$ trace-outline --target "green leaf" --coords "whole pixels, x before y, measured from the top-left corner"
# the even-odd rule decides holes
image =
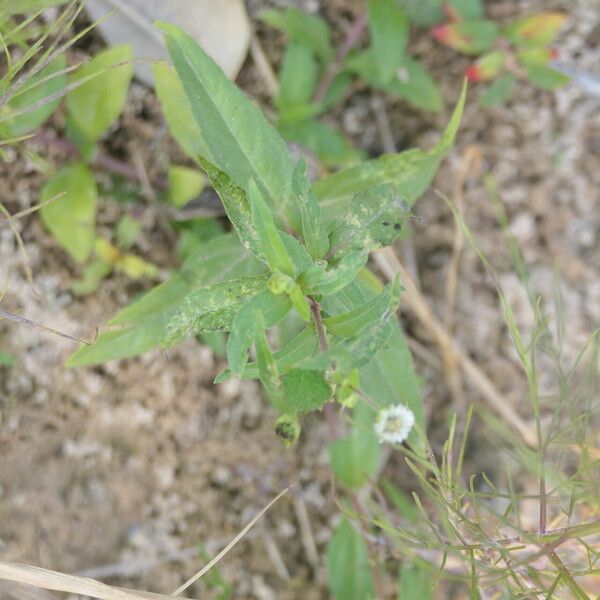
[[[328,331],[338,336],[346,338],[351,338],[355,336],[363,329],[372,325],[383,318],[390,311],[395,312],[399,304],[401,288],[399,278],[396,278],[393,282],[389,283],[375,298],[369,300],[360,306],[350,311],[334,316],[325,318],[324,323]]]
[[[384,492],[387,497],[392,503],[394,507],[402,518],[405,519],[411,523],[416,523],[420,517],[420,514],[418,510],[415,506],[414,501],[404,492],[387,479],[383,478],[381,481],[381,485]]]
[[[103,279],[107,277],[113,270],[113,264],[109,263],[102,259],[95,259],[84,267],[81,279],[74,281],[71,285],[71,290],[77,295],[86,295],[95,291],[98,287]]]
[[[169,200],[175,207],[180,207],[186,204],[191,200],[197,197],[202,191],[206,182],[205,178],[198,170],[187,167],[174,165],[169,167],[168,171],[169,191]]]
[[[58,107],[61,101],[60,97],[48,101],[49,97],[60,92],[67,86],[67,75],[58,73],[66,68],[66,60],[64,56],[59,56],[48,64],[45,68],[28,80],[21,90],[11,98],[2,111],[0,130],[5,137],[17,137],[25,135],[37,129]],[[31,110],[36,105],[40,106]]]
[[[327,550],[327,563],[331,593],[334,600],[369,600],[374,598],[374,589],[373,578],[366,545],[362,538],[347,520],[343,520],[334,533]]]
[[[565,13],[555,12],[548,12],[531,15],[523,18],[510,25],[505,29],[504,34],[507,37],[517,45],[534,46],[546,46],[552,43],[565,23],[566,17]]]
[[[465,54],[476,55],[489,51],[493,48],[500,32],[497,26],[494,22],[487,20],[473,20],[471,21],[459,21],[439,26],[433,29],[433,34],[439,41],[447,46]]]
[[[375,61],[380,78],[384,81],[390,81],[403,61],[408,38],[408,20],[404,10],[399,5],[396,0],[368,0],[368,20]]]
[[[352,251],[345,255],[337,265],[327,270],[324,265],[314,265],[304,272],[299,279],[299,283],[307,295],[319,294],[324,295],[335,294],[352,282],[356,277],[358,273],[364,266],[368,257],[368,253],[361,251]]]
[[[274,272],[281,272],[293,277],[295,271],[293,262],[287,252],[286,247],[275,224],[273,217],[257,185],[253,181],[249,181],[248,196],[250,203],[253,226],[257,233],[260,250],[270,268]]]
[[[188,156],[196,161],[201,155],[210,161],[211,155],[204,141],[202,133],[191,110],[186,94],[176,73],[170,66],[164,63],[156,62],[151,65],[155,84],[156,92],[162,107],[171,134]]]
[[[540,88],[546,90],[553,90],[563,86],[570,82],[570,77],[567,75],[557,70],[547,66],[541,65],[533,65],[526,67],[527,78],[535,85]]]
[[[228,366],[235,375],[240,375],[248,361],[247,352],[254,340],[256,324],[256,310],[262,313],[265,327],[271,327],[281,320],[287,313],[292,305],[286,295],[275,295],[267,290],[256,295],[244,304],[233,320],[227,347]]]
[[[267,10],[260,13],[259,18],[269,25],[283,32],[295,43],[310,49],[325,63],[329,61],[333,55],[330,39],[330,30],[326,21],[315,15],[311,15],[294,8],[290,7],[283,11]]]
[[[41,199],[44,202],[60,194],[65,194],[53,202],[41,207],[40,214],[43,222],[58,242],[76,261],[81,262],[86,260],[94,247],[95,233],[94,227],[97,196],[96,186],[91,171],[84,163],[75,163],[64,168],[46,182],[42,190]]]
[[[125,215],[118,221],[115,233],[116,242],[119,248],[127,250],[133,246],[139,235],[142,228],[142,223],[138,220],[133,218],[128,215]]]
[[[355,422],[354,428],[350,434],[331,443],[329,447],[330,465],[337,479],[344,485],[350,488],[360,488],[377,469],[379,458],[379,442],[373,428],[373,411],[364,405],[359,403],[354,410]]]
[[[456,20],[480,20],[484,18],[484,8],[482,0],[448,0],[449,9],[453,14]]]
[[[323,222],[320,205],[312,189],[312,186],[306,172],[306,160],[302,157],[297,163],[294,169],[292,187],[296,202],[300,208],[302,231],[303,239],[309,254],[313,260],[322,259],[329,248],[329,241],[327,233],[324,227]]]
[[[414,149],[397,154],[386,155],[374,160],[366,161],[357,166],[348,168],[318,181],[314,185],[315,193],[320,200],[325,217],[330,218],[345,210],[345,205],[356,193],[378,184],[389,182],[395,184],[398,194],[411,206],[424,192],[430,184],[442,160],[452,147],[461,118],[466,97],[466,85],[465,85],[452,117],[441,139],[429,153]]]
[[[264,322],[261,311],[257,310],[255,313],[256,325],[255,337],[256,355],[256,362],[259,378],[269,396],[273,401],[278,403],[282,396],[282,388],[281,381],[274,357],[267,339]]]
[[[0,352],[0,366],[7,367],[14,366],[12,365],[16,364],[16,359],[11,355],[5,352],[1,351]]]
[[[432,600],[433,594],[432,581],[436,581],[432,576],[431,569],[427,569],[416,563],[404,562],[400,568],[398,584],[398,600]]]
[[[283,389],[282,400],[276,404],[277,408],[282,412],[294,414],[299,413],[304,413],[320,409],[332,396],[333,391],[326,379],[324,373],[320,371],[300,369],[292,369],[283,376]]]
[[[404,219],[409,212],[408,204],[400,198],[393,184],[381,184],[357,193],[344,220],[336,223],[330,234],[330,252],[331,256],[338,256],[352,250],[368,251],[390,245],[399,235]]]
[[[445,0],[428,0],[425,2],[422,0],[400,0],[400,4],[405,10],[410,22],[418,26],[427,27],[432,25],[441,21],[443,17],[442,5]]]
[[[289,223],[293,228],[298,229],[299,217],[297,209],[291,202],[291,187],[293,164],[286,145],[258,108],[228,79],[216,64],[191,37],[173,25],[161,24],[168,50],[189,101],[194,116],[199,126],[203,141],[210,153],[209,160],[219,169],[227,174],[238,186],[245,189],[251,179],[255,181],[269,206],[284,224]]]
[[[132,64],[133,54],[130,46],[124,45],[111,47],[98,53],[95,57],[76,71],[75,81],[99,72],[99,74],[68,93],[67,104],[69,111],[69,120],[75,127],[78,133],[91,143],[97,141],[101,136],[119,116],[124,108],[133,71]]]
[[[279,372],[284,372],[297,365],[307,358],[312,356],[318,351],[318,342],[313,325],[309,325],[285,345],[273,354],[276,366]],[[246,379],[256,379],[259,375],[258,367],[257,363],[250,363],[245,366],[239,378]],[[215,378],[214,383],[222,383],[230,379],[233,375],[229,369],[226,369]]]
[[[318,82],[318,67],[311,49],[291,42],[286,49],[280,74],[279,81],[280,87],[278,96],[274,100],[275,107],[281,111],[291,107],[309,105]]]
[[[516,76],[510,72],[497,78],[485,91],[480,98],[480,103],[482,107],[491,107],[500,105],[507,101],[513,91],[516,80]]]
[[[278,124],[278,128],[281,134],[286,140],[295,142],[304,146],[313,151],[325,166],[343,166],[358,162],[362,156],[361,152],[352,146],[348,139],[335,129],[320,121],[307,119],[299,121],[280,120]]]
[[[97,364],[111,360],[136,356],[160,345],[165,332],[167,323],[176,312],[183,298],[196,287],[224,278],[232,278],[259,273],[265,267],[245,251],[234,233],[228,233],[201,244],[188,258],[179,272],[172,275],[169,280],[155,287],[117,314],[108,324],[121,329],[103,332],[94,344],[82,347],[68,359],[67,366],[71,367]]]
[[[267,287],[268,275],[256,276],[218,282],[194,290],[182,300],[177,312],[169,321],[162,343],[163,347],[171,347],[180,341],[190,332],[197,334],[216,331],[229,331],[234,318],[244,303]]]
[[[438,85],[418,62],[406,55],[396,69],[392,78],[388,80],[381,79],[372,48],[355,54],[346,61],[346,68],[358,75],[372,86],[388,93],[402,97],[417,108],[434,112],[439,112],[443,106],[443,99]]]

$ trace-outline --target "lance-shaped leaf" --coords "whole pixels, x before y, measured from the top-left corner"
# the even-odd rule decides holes
[[[278,404],[282,396],[282,387],[278,369],[266,335],[264,320],[260,310],[255,310],[255,317],[256,322],[255,333],[256,363],[258,370],[258,376],[266,391],[273,402]]]
[[[450,19],[454,21],[465,20],[481,20],[484,16],[484,8],[482,0],[448,0],[444,8],[445,11]]]
[[[570,82],[570,77],[567,75],[559,71],[548,66],[540,65],[529,65],[526,69],[527,78],[535,85],[545,90],[552,90],[565,85]]]
[[[532,15],[521,19],[510,25],[505,29],[504,34],[517,45],[546,46],[553,41],[566,21],[566,15],[558,12],[548,12]]]
[[[294,169],[292,186],[294,195],[297,203],[300,209],[301,216],[302,234],[306,247],[310,256],[315,260],[323,258],[329,247],[329,241],[323,223],[320,205],[312,189],[312,186],[306,172],[306,160],[302,157],[296,164]]]
[[[396,0],[368,0],[368,20],[375,60],[379,74],[383,81],[388,81],[393,77],[403,60],[408,39],[408,20],[404,10]]]
[[[312,356],[317,352],[318,346],[318,340],[315,332],[314,325],[310,324],[289,342],[273,354],[275,364],[279,372],[282,373],[299,364],[304,360]],[[246,379],[255,379],[259,377],[258,363],[250,363],[245,366],[239,378]],[[222,383],[230,379],[233,375],[230,369],[226,368],[214,380],[215,384]]]
[[[257,234],[258,238],[257,242],[261,253],[269,267],[274,272],[278,271],[293,277],[295,272],[294,265],[286,249],[286,247],[276,226],[272,214],[256,184],[250,180],[248,187],[248,197],[250,204],[253,227]]]
[[[271,26],[287,34],[291,41],[312,50],[323,62],[327,62],[333,57],[333,51],[330,40],[330,29],[326,21],[317,15],[312,15],[289,6],[285,11],[267,10],[260,13],[259,18]]]
[[[266,289],[268,278],[267,274],[258,276],[220,282],[194,290],[183,299],[177,313],[169,321],[165,335],[162,341],[163,347],[171,347],[177,343],[190,332],[197,334],[213,331],[226,331],[230,330],[232,322],[239,309],[249,298]]]
[[[262,261],[266,260],[261,252],[257,233],[253,223],[250,206],[245,191],[239,186],[226,174],[204,158],[199,157],[199,162],[207,174],[213,187],[220,197],[228,217],[234,226],[243,245]]]
[[[356,193],[378,184],[389,182],[394,184],[402,198],[411,205],[421,196],[430,184],[442,160],[452,147],[460,122],[466,97],[466,85],[464,85],[459,101],[439,143],[429,152],[413,149],[401,153],[385,155],[377,159],[366,161],[356,166],[345,169],[318,181],[314,185],[315,193],[320,200],[324,216],[327,220],[345,213],[347,204]]]
[[[335,225],[330,235],[330,255],[334,257],[342,255],[352,250],[359,250],[368,251],[389,245],[399,236],[404,219],[410,212],[408,205],[398,194],[396,188],[391,184],[382,184],[358,193],[354,198],[346,218]]]
[[[375,323],[382,319],[386,313],[393,312],[398,308],[402,288],[398,276],[393,282],[389,283],[378,296],[373,299],[350,311],[342,314],[323,319],[328,332],[344,338],[352,338],[365,328],[370,327]]]
[[[489,107],[501,105],[503,103],[509,98],[514,88],[514,86],[517,80],[515,75],[511,73],[507,73],[497,78],[485,91],[480,97],[479,101],[482,107]]]
[[[291,308],[291,303],[287,295],[275,295],[268,291],[263,291],[256,295],[245,303],[233,319],[231,330],[227,345],[227,355],[229,366],[233,374],[241,375],[248,360],[248,351],[254,340],[256,321],[256,311],[261,311],[265,327],[271,327],[281,320]]]
[[[454,49],[466,54],[480,54],[488,51],[492,49],[499,34],[498,28],[494,22],[486,20],[475,20],[473,21],[463,21],[437,26],[432,31],[434,37],[440,42]]]
[[[286,49],[279,77],[279,93],[274,102],[275,107],[281,112],[302,107],[314,115],[315,108],[310,108],[311,101],[318,81],[318,67],[313,52],[308,48],[291,42]]]
[[[374,598],[374,581],[366,544],[362,537],[347,520],[343,520],[335,531],[327,549],[327,566],[329,574],[329,583],[333,600],[365,600]]]
[[[194,116],[199,126],[204,142],[211,155],[210,160],[218,168],[225,173],[239,186],[245,189],[251,179],[255,181],[269,206],[283,224],[288,223],[298,231],[300,222],[299,213],[292,200],[291,188],[293,165],[286,144],[262,113],[224,74],[216,64],[202,49],[195,40],[173,25],[162,23],[160,27],[164,33],[167,48],[187,96]]]
[[[373,428],[374,418],[373,410],[364,403],[359,403],[353,411],[354,425],[351,432],[346,436],[337,440],[329,445],[330,465],[337,479],[344,485],[351,488],[360,488],[377,469],[379,458],[379,442]]]
[[[315,294],[328,295],[337,293],[353,281],[356,277],[358,273],[364,266],[368,257],[368,253],[356,250],[344,255],[338,264],[330,269],[326,269],[324,265],[314,265],[304,272],[300,277],[299,282],[305,293],[311,295]]]

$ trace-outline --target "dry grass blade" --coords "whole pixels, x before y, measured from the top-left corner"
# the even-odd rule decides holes
[[[291,489],[288,487],[283,490],[262,509],[235,537],[219,554],[197,573],[171,594],[176,597],[206,573],[226,555],[245,535],[264,514],[284,495]]]
[[[405,288],[403,295],[403,303],[411,309],[421,322],[432,334],[443,354],[452,353],[470,381],[480,392],[492,410],[518,431],[525,442],[533,448],[537,448],[537,439],[534,429],[525,422],[502,395],[487,376],[478,366],[457,344],[434,315],[423,296],[417,288],[410,276],[391,248],[386,248],[374,253],[374,260],[387,279],[392,280],[398,272]]]
[[[124,589],[110,586],[92,579],[65,574],[32,566],[16,563],[11,563],[0,561],[0,579],[33,586],[43,589],[80,595],[105,600],[170,600],[169,596],[142,591]]]
[[[23,217],[33,213],[50,204],[64,196],[65,192],[62,192],[45,201],[14,214],[9,217],[0,218],[0,228],[7,224],[10,224],[10,221],[15,221]]]
[[[87,345],[90,345],[90,342],[76,337],[66,333],[59,331],[18,315],[1,310],[0,311],[0,320],[5,319],[43,331],[50,333],[57,336]]]

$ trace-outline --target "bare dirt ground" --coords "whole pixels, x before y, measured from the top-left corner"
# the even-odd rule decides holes
[[[75,344],[37,330],[1,322],[0,349],[16,356],[17,366],[0,369],[0,559],[24,562],[73,573],[84,572],[126,586],[170,593],[202,565],[194,547],[200,542],[211,555],[220,549],[284,486],[296,482],[296,492],[280,501],[223,562],[220,570],[237,598],[326,599],[322,556],[337,515],[328,472],[324,427],[319,417],[309,419],[298,447],[286,452],[272,434],[273,415],[253,383],[232,382],[215,388],[210,381],[222,366],[209,349],[191,341],[165,355],[161,352],[96,368],[68,370],[62,366]],[[552,304],[556,270],[562,276],[566,328],[565,355],[572,358],[600,321],[600,101],[572,86],[551,94],[524,84],[505,108],[480,109],[472,92],[455,149],[437,176],[434,187],[461,201],[466,219],[492,263],[523,328],[531,326],[531,315],[483,182],[483,174],[492,175],[508,212],[511,230],[522,247],[537,291]],[[495,290],[474,253],[467,248],[459,255],[456,300],[449,311],[446,279],[454,259],[455,225],[444,203],[431,191],[417,204],[413,248],[421,288],[440,319],[451,325],[456,339],[517,409],[526,412],[524,393],[526,386],[502,320]],[[0,228],[0,281],[6,290],[2,308],[87,339],[141,288],[114,275],[93,295],[78,299],[68,291],[76,270],[34,216],[19,222],[38,293],[27,283],[11,229]],[[440,132],[457,97],[466,61],[437,46],[424,31],[412,44],[446,92],[447,113],[433,117],[417,112],[398,100],[385,100],[396,147],[430,147]],[[126,160],[141,160],[150,175],[160,174],[169,156],[183,160],[168,137],[153,93],[134,83],[128,108],[104,149]],[[502,19],[550,8],[566,9],[570,20],[557,45],[562,61],[596,71],[600,42],[600,2],[506,1],[490,3],[489,11]],[[437,346],[409,312],[404,321],[414,345],[433,439],[442,442],[448,413],[481,399],[466,380],[451,393],[441,370]],[[38,163],[16,152],[0,165],[0,198],[13,213],[35,204],[44,179]],[[348,135],[374,156],[384,151],[369,91],[360,87],[334,116]],[[156,203],[141,194],[138,208],[146,226],[136,249],[166,270],[175,264],[169,239],[157,215]],[[347,26],[354,2],[304,1],[308,10],[321,10],[340,32]],[[472,470],[496,469],[494,451],[476,433],[468,461]],[[253,62],[249,58],[238,81],[255,97],[266,98]],[[270,59],[277,65],[281,45],[279,37],[259,26],[258,31]],[[124,207],[102,201],[99,222],[108,231]],[[1,587],[0,597],[49,598],[49,594],[13,587]],[[401,462],[390,461],[387,473],[400,483],[407,475]],[[216,593],[199,585],[188,592],[194,597],[216,597]],[[47,161],[58,164],[65,158],[36,148]],[[398,253],[410,260],[411,247],[398,246]],[[61,129],[61,114],[45,127]],[[462,187],[456,184],[470,159]]]

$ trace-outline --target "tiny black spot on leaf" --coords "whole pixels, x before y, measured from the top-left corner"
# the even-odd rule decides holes
[[[381,225],[385,226],[389,226],[389,222],[385,221],[381,223],[383,224]]]
[[[402,223],[395,223],[394,225],[394,229],[396,230],[400,230],[402,225],[400,224]]]

